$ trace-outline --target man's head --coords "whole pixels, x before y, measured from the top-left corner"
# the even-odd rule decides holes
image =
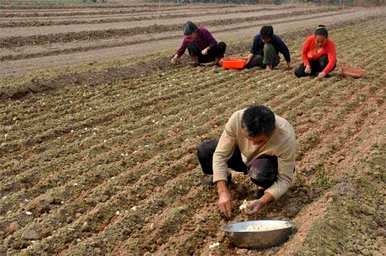
[[[243,114],[242,119],[242,127],[246,137],[255,145],[263,145],[268,141],[272,134],[275,128],[275,116],[273,112],[269,108],[262,105],[254,105],[247,108]]]
[[[198,33],[197,32],[198,28],[193,22],[189,21],[187,21],[183,26],[183,31],[185,36],[190,36],[194,39],[196,38]]]
[[[328,35],[328,31],[324,25],[319,25],[317,29],[316,29],[314,33],[316,37],[316,44],[320,47],[324,46],[327,41]]]
[[[273,31],[273,27],[269,25],[265,26],[263,26],[260,31],[260,34],[262,39],[264,43],[269,43],[272,39],[274,33]]]

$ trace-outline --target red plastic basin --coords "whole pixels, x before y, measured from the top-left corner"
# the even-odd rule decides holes
[[[350,77],[356,78],[360,78],[364,76],[365,74],[365,70],[360,68],[356,68],[348,65],[347,64],[343,64],[341,67],[341,75],[345,77],[349,76]]]
[[[223,68],[226,69],[235,69],[239,70],[245,68],[246,63],[246,59],[240,58],[225,58],[227,59],[223,59],[222,64]]]

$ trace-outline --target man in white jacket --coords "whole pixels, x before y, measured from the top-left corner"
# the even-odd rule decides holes
[[[287,120],[275,114],[267,107],[261,105],[259,106],[252,106],[235,112],[229,119],[219,140],[208,140],[199,145],[197,153],[203,172],[208,175],[213,175],[213,182],[217,187],[219,197],[218,204],[220,210],[225,216],[230,217],[232,209],[232,201],[231,194],[227,185],[231,178],[230,169],[238,172],[242,172],[250,177],[263,193],[261,197],[256,200],[251,201],[247,204],[246,213],[251,214],[258,212],[262,207],[270,202],[279,198],[285,193],[292,184],[295,166],[296,146],[296,140],[294,130]]]

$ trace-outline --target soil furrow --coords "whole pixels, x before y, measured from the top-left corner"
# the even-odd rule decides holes
[[[313,168],[319,172],[305,181],[307,186],[318,187],[323,190],[327,189],[320,186],[317,179],[324,175],[326,170],[337,162],[337,156],[348,155],[353,151],[343,152],[353,148],[348,142],[349,141],[359,142],[355,139],[354,139],[359,132],[364,130],[365,125],[365,121],[374,118],[378,118],[380,114],[378,113],[373,114],[373,117],[368,117],[369,111],[363,111],[364,107],[356,104],[356,98],[353,103],[358,107],[356,108],[350,108],[351,102],[343,106],[351,109],[350,114],[344,111],[341,113],[345,113],[344,122],[334,127],[336,129],[326,134],[338,134],[343,136],[331,136],[329,139],[333,141],[325,140],[318,144],[323,148],[326,142],[332,142],[332,148],[339,149],[336,151],[330,151],[325,154],[321,154],[321,156],[317,156],[313,163],[314,167]],[[293,211],[291,203],[287,198],[280,200],[280,204],[271,206],[260,214],[261,216],[269,217],[266,215],[270,212],[269,216],[270,220],[278,217],[282,218],[290,212]],[[203,252],[207,252],[208,245],[213,242],[208,242],[203,245],[201,244],[189,244],[189,248],[195,248],[196,252],[202,250]],[[355,127],[356,134],[349,134],[339,131],[351,126]],[[313,197],[315,198],[299,207],[299,202],[296,203],[296,213],[300,211],[305,206],[309,204],[319,197]],[[212,235],[221,241],[223,237],[221,234],[222,232],[218,231],[217,235]],[[328,173],[335,179],[339,179],[339,175],[335,173]],[[301,165],[303,161],[308,161],[307,156],[298,164]],[[273,208],[280,209],[280,211],[272,212]],[[183,244],[179,244],[181,248],[186,248]],[[227,255],[232,255],[232,251],[228,251]],[[292,218],[296,217],[296,214],[288,217]],[[206,223],[207,226],[211,227],[211,223]],[[265,255],[263,250],[260,255]],[[345,145],[345,147],[338,147],[341,145]],[[357,95],[359,99],[361,95]],[[298,200],[295,196],[294,200]],[[283,200],[287,201],[283,204]],[[367,99],[363,99],[364,102]],[[278,204],[279,202],[274,203]]]
[[[3,214],[0,218],[0,253],[35,255],[45,254],[74,255],[141,255],[145,254],[166,255],[236,255],[243,254],[266,255],[282,255],[278,248],[262,251],[241,251],[230,246],[220,228],[226,222],[217,212],[215,189],[208,190],[201,185],[201,173],[195,155],[195,146],[205,138],[218,137],[229,114],[251,103],[264,103],[294,124],[300,148],[297,159],[296,182],[287,194],[261,211],[259,218],[288,218],[296,221],[305,236],[310,232],[302,225],[310,206],[316,207],[324,202],[325,212],[330,211],[327,195],[335,186],[343,182],[341,177],[362,161],[374,143],[382,139],[380,130],[385,112],[384,65],[385,47],[381,47],[386,31],[381,18],[331,31],[330,35],[337,43],[340,62],[347,61],[354,66],[366,68],[366,76],[357,80],[336,76],[322,81],[295,78],[292,72],[283,72],[284,62],[279,69],[272,72],[249,70],[237,72],[219,70],[197,69],[187,75],[188,67],[175,67],[169,72],[158,71],[138,77],[90,87],[82,83],[73,87],[58,88],[47,94],[40,93],[18,100],[8,100],[1,103],[0,120],[3,125],[0,130],[9,136],[0,139],[0,146],[6,153],[0,157],[2,181],[0,186],[6,194],[0,197],[0,209]],[[250,182],[239,175],[234,175],[238,191],[234,195],[236,207],[245,197],[252,198],[254,190],[243,191],[251,186]],[[297,247],[297,252],[302,250],[304,241],[296,235],[281,248]],[[41,238],[32,241],[22,238],[31,230],[37,230]],[[234,222],[252,218],[243,216],[235,209]],[[291,48],[301,44],[302,39],[291,40]],[[209,249],[209,244],[220,242],[218,249]],[[312,225],[317,217],[309,215],[310,220],[305,225]],[[74,132],[64,132],[69,126]]]
[[[119,14],[126,13],[124,14],[139,13],[163,11],[171,11],[185,9],[185,6],[180,7],[168,7],[159,9],[158,7],[146,8],[134,8],[130,10],[123,10],[101,11],[83,11],[61,12],[49,12],[45,13],[40,12],[36,12],[26,13],[28,12],[20,13],[16,13],[6,12],[1,14],[1,17],[6,17],[10,18],[15,17],[31,18],[38,17],[47,17],[64,16],[68,16],[70,17],[76,15],[99,15],[103,14],[108,15],[115,14]],[[209,8],[206,6],[192,6],[188,9],[197,10],[205,10]],[[221,6],[221,5],[216,8],[221,9],[225,9],[234,8],[234,6]]]
[[[212,15],[215,14],[222,14],[224,15],[236,13],[240,14],[254,12],[258,11],[265,12],[275,10],[281,10],[276,8],[258,8],[254,8],[242,9],[232,8],[232,9],[223,11],[219,10],[211,11],[210,9],[205,11],[201,11],[198,13],[194,13],[193,14],[191,10],[187,11],[183,11],[186,13],[175,13],[175,10],[173,13],[165,15],[163,11],[161,15],[153,14],[144,16],[140,15],[133,17],[127,17],[117,18],[116,15],[109,17],[89,18],[82,20],[72,19],[74,20],[34,20],[16,21],[12,20],[5,22],[0,22],[0,28],[15,27],[31,27],[44,26],[63,25],[86,24],[97,24],[102,23],[123,22],[135,21],[154,20],[159,19],[182,18],[189,18]],[[296,8],[293,6],[287,9],[291,9]]]
[[[299,139],[299,143],[302,144],[307,143],[307,136],[304,135],[306,134],[298,133]],[[324,120],[324,122],[328,123],[331,122],[333,123],[335,121],[336,123],[336,120]],[[316,123],[314,125],[315,129],[316,128],[320,126],[320,124]],[[188,226],[190,227],[193,227],[193,225],[191,224],[183,224]],[[179,249],[182,249],[185,243],[182,243],[180,244],[181,248]],[[190,248],[195,248],[194,244],[192,247],[187,247]],[[326,129],[321,133],[325,133],[327,129]],[[352,93],[348,92],[348,96],[349,95]],[[186,253],[188,253],[188,251],[183,251]],[[307,104],[304,104],[304,106],[307,106]],[[287,108],[290,109],[291,109],[292,112],[292,108]],[[273,103],[269,103],[270,105]],[[208,225],[209,227],[212,225]],[[309,128],[312,129],[312,127]],[[334,90],[329,90],[332,91]],[[335,89],[334,87],[333,89]],[[274,106],[273,104],[272,106]],[[283,114],[282,112],[281,114]],[[205,193],[204,191],[203,193]],[[200,231],[202,231],[201,229]],[[323,128],[323,125],[322,126]]]
[[[15,11],[19,10],[30,11],[34,9],[40,11],[46,9],[49,11],[53,11],[57,9],[59,10],[66,9],[96,9],[123,8],[146,7],[154,7],[159,5],[157,4],[132,4],[128,5],[110,4],[85,4],[79,5],[65,4],[61,5],[60,3],[56,3],[52,5],[45,5],[41,3],[38,5],[31,5],[31,3],[27,1],[28,5],[22,5],[19,3],[12,5],[8,5],[3,3],[0,5],[2,9]],[[162,3],[162,7],[171,6],[171,7],[176,6],[182,6],[189,7],[189,5],[183,5],[168,3]]]
[[[181,21],[177,24],[171,24],[166,21],[162,22],[166,24],[159,24],[137,27],[133,27],[125,29],[116,29],[112,28],[104,30],[100,30],[76,32],[60,33],[43,35],[21,36],[14,36],[0,39],[0,48],[11,48],[23,46],[62,42],[69,42],[81,40],[87,40],[94,39],[92,40],[111,38],[117,36],[122,36],[135,35],[148,33],[178,31],[181,27]],[[337,12],[336,9],[326,8],[321,9],[317,9],[293,11],[284,14],[264,15],[256,17],[247,17],[210,20],[203,20],[198,22],[204,22],[206,26],[221,26],[246,22],[254,22],[269,19],[278,19],[286,17],[306,15],[306,14],[327,13],[317,17],[323,17],[353,12],[352,10]],[[247,25],[244,27],[250,27],[255,25]]]
[[[129,138],[136,135],[135,130],[133,130],[133,127],[128,127],[127,129],[132,131],[128,134],[126,135],[122,135],[120,136],[123,140],[126,136],[127,138],[125,139],[131,139]],[[22,179],[22,180],[26,179],[30,180],[29,179],[39,180],[39,177],[34,176],[30,175],[32,176],[27,175],[27,173],[22,173],[22,175],[20,176]],[[11,188],[16,189],[16,188],[21,189],[16,186],[15,185],[19,182],[17,178],[16,180],[12,181],[12,184],[9,185],[7,190],[5,187],[5,191],[6,191]],[[108,145],[112,142],[110,141],[106,141],[106,143],[101,143],[96,140],[99,145],[99,146],[104,147],[104,145]],[[170,127],[166,127],[168,128],[164,131],[160,130],[158,132],[159,134],[166,133],[167,131]],[[220,96],[221,94],[222,93],[226,91],[224,90],[219,90],[221,91],[217,92]],[[96,145],[90,145],[91,151],[93,150],[93,147],[98,146],[98,144]],[[162,122],[169,122],[172,120],[162,120],[161,123],[162,125]],[[28,172],[32,173],[30,174],[34,173],[34,169],[32,169]],[[145,135],[145,137],[141,136],[140,139],[140,140],[147,137]],[[116,138],[116,142],[120,141],[120,138]],[[197,98],[197,102],[200,102],[198,101],[202,99],[201,98]],[[94,158],[93,157],[92,161],[98,160]],[[103,156],[106,158],[111,158],[108,156]],[[129,148],[129,152],[132,151],[134,151],[134,149],[130,150]],[[174,109],[178,110],[180,108],[178,107]],[[168,114],[169,116],[173,116],[173,114]],[[41,172],[41,175],[44,175],[44,172]],[[139,124],[138,126],[140,127],[143,125]],[[86,151],[82,153],[84,154],[85,152],[87,155],[87,151]],[[182,99],[181,103],[185,102]],[[106,149],[107,150],[111,147],[107,147]],[[19,186],[22,185],[24,184],[22,182]],[[54,168],[54,166],[49,167],[52,168]],[[204,93],[203,93],[202,96],[206,94]],[[205,85],[205,83],[203,87],[207,86]],[[84,151],[87,147],[83,149]],[[105,151],[105,150],[102,150],[102,152]],[[213,89],[214,88],[210,89],[213,90]],[[75,143],[74,147],[76,145]],[[11,178],[10,182],[12,180]],[[148,140],[150,139],[145,139]],[[70,162],[72,161],[67,161]]]
[[[220,91],[217,92],[220,96],[222,93],[221,89]],[[166,122],[166,123],[171,121],[172,120],[167,120],[162,122]],[[136,134],[134,130],[133,131],[133,136],[135,136],[135,134]],[[142,131],[138,131],[138,134],[141,134]],[[169,115],[173,115],[173,113],[169,113]],[[119,141],[120,140],[119,138],[115,141]],[[110,144],[112,141],[109,141]],[[180,107],[175,108],[177,109]],[[205,95],[205,93],[202,94]]]

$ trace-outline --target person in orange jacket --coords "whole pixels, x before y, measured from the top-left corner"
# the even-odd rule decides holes
[[[319,25],[317,29],[315,30],[314,35],[309,36],[305,41],[302,50],[302,58],[303,62],[295,71],[295,75],[298,77],[311,76],[315,76],[320,79],[327,77],[329,73],[335,69],[337,60],[336,59],[336,49],[335,44],[332,40],[328,38],[328,31],[323,25]]]

